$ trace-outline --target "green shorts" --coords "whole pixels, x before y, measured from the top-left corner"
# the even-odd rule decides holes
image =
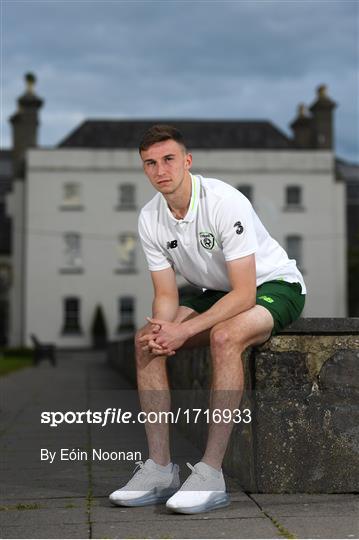
[[[265,307],[271,314],[274,320],[274,326],[271,335],[275,335],[297,319],[298,319],[304,307],[305,301],[305,295],[301,294],[302,288],[300,283],[291,283],[281,280],[276,280],[263,283],[257,289],[256,300],[256,304]],[[198,313],[202,313],[206,311],[219,300],[228,293],[227,292],[215,290],[207,290],[198,296],[188,298],[180,302],[180,305],[188,307],[194,310]]]

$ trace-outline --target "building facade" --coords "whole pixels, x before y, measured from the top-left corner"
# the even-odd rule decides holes
[[[96,307],[100,305],[104,313],[110,340],[117,339],[121,333],[142,326],[151,311],[152,285],[137,235],[138,210],[156,193],[143,173],[137,147],[141,134],[156,121],[86,121],[55,148],[47,149],[31,148],[24,157],[27,172],[15,182],[13,192],[8,198],[8,212],[13,217],[14,278],[10,339],[11,345],[30,344],[31,334],[64,347],[86,347],[91,345],[91,328]],[[213,121],[191,121],[165,120],[181,129],[193,154],[192,173],[221,179],[240,189],[252,202],[259,216],[269,231],[298,263],[309,290],[304,316],[342,317],[346,315],[346,249],[345,186],[336,173],[332,134],[332,113],[334,105],[321,86],[309,115],[302,106],[292,128],[295,136],[291,140],[269,122]],[[179,287],[185,286],[184,280],[178,276]]]
[[[354,163],[349,163],[337,158],[336,162],[337,170],[337,175],[346,184],[346,204],[347,226],[347,266],[348,282],[347,286],[348,310],[348,316],[353,317],[359,317],[359,165]]]
[[[13,176],[13,159],[11,150],[0,150],[0,346],[7,346],[10,329],[10,294],[12,277],[11,242],[12,235],[11,232],[11,221],[6,212],[6,200],[7,194],[11,192]]]

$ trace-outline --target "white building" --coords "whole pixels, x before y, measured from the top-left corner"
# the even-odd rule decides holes
[[[91,345],[91,326],[96,306],[101,305],[106,319],[109,340],[116,339],[121,331],[143,325],[151,311],[152,285],[137,235],[137,218],[140,209],[155,193],[142,171],[137,145],[142,132],[156,121],[87,121],[66,138],[57,148],[28,150],[26,157],[26,174],[14,182],[13,192],[8,198],[8,211],[13,218],[14,275],[12,295],[10,344],[30,344],[30,334],[36,334],[40,340],[53,342],[64,347],[85,347]],[[193,151],[193,172],[222,179],[242,190],[252,201],[261,219],[270,232],[296,260],[304,275],[308,290],[304,316],[342,317],[346,315],[346,270],[345,191],[344,184],[336,179],[331,134],[331,116],[334,105],[321,89],[317,100],[311,109],[314,116],[305,116],[303,109],[293,124],[294,140],[288,138],[269,122],[166,121],[180,128]],[[326,114],[324,118],[322,109],[315,113],[322,100]]]

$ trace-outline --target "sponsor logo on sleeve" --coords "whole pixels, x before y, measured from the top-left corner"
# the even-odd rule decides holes
[[[238,234],[239,235],[243,233],[244,229],[244,228],[240,221],[238,221],[232,226],[234,226],[236,230],[236,234]]]

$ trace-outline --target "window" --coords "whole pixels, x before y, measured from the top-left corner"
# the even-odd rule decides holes
[[[64,314],[63,333],[76,334],[81,333],[80,320],[80,299],[75,297],[68,297],[64,299],[63,308],[64,306]]]
[[[136,186],[132,184],[123,184],[119,186],[119,191],[118,208],[125,209],[136,209]]]
[[[302,269],[302,262],[303,264],[302,255],[302,237],[298,235],[291,235],[286,237],[286,246],[288,257],[291,259],[295,259],[299,269]]]
[[[286,189],[286,207],[292,209],[302,209],[302,188],[299,186],[287,186]]]
[[[252,202],[253,194],[253,189],[251,185],[244,184],[242,185],[238,185],[237,188],[250,202]]]
[[[10,304],[8,300],[0,298],[0,346],[6,346],[8,342],[9,334],[10,311]]]
[[[119,234],[117,247],[118,251],[118,266],[117,271],[125,273],[130,272],[134,272],[136,269],[136,236],[132,233],[124,233],[120,235]]]
[[[72,233],[65,233],[64,238],[65,248],[64,246],[65,266],[67,268],[72,268],[74,269],[82,267],[81,246],[81,238],[79,234],[71,232]]]
[[[118,307],[119,322],[118,327],[118,331],[122,331],[126,330],[130,331],[135,329],[135,299],[130,296],[126,296],[119,298]]]
[[[10,255],[12,248],[11,243],[12,245],[12,233],[11,235],[12,227],[12,220],[7,213],[6,202],[0,199],[0,255]]]
[[[81,185],[77,182],[68,182],[63,185],[63,199],[61,209],[65,209],[76,210],[82,209]]]
[[[12,271],[10,264],[9,264],[5,262],[0,262],[0,300],[1,298],[2,293],[6,293],[10,288],[12,279]]]

